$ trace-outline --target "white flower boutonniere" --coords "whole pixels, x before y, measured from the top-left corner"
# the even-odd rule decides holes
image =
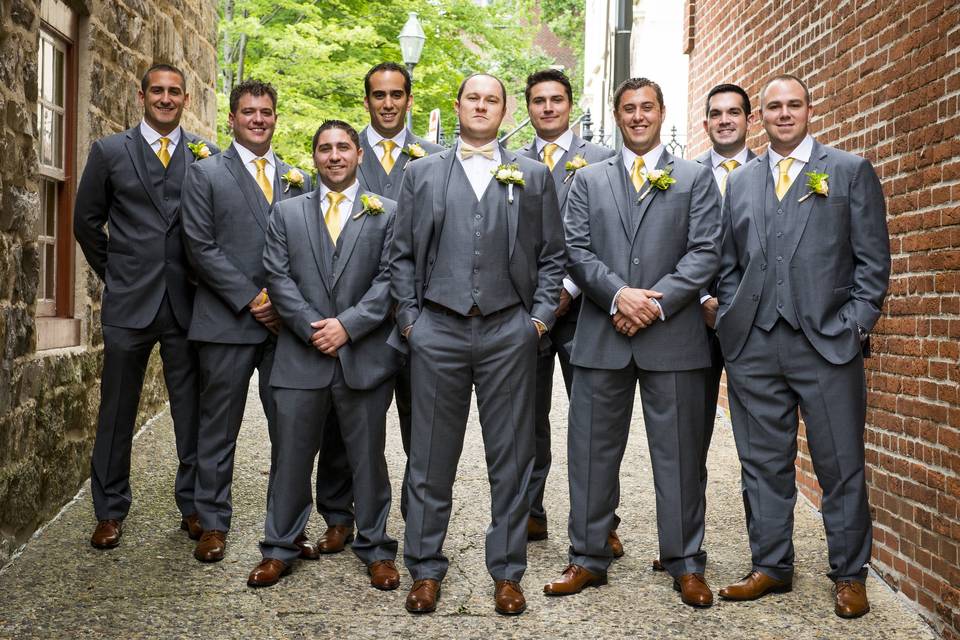
[[[638,205],[654,189],[665,191],[673,184],[677,182],[671,175],[671,169],[656,169],[648,171],[646,176],[648,185],[647,189],[641,193],[638,199]]]
[[[408,156],[413,160],[425,157],[429,155],[422,147],[419,143],[410,143],[402,149],[402,153]]]
[[[385,213],[383,202],[375,195],[362,194],[360,197],[363,209],[352,218],[357,219],[366,214],[366,215],[377,216]]]
[[[202,140],[197,142],[188,142],[187,146],[197,160],[205,159],[211,156],[211,152],[206,143]]]
[[[516,185],[523,187],[525,183],[522,172],[519,168],[518,164],[515,163],[511,164],[501,164],[492,172],[498,182],[508,185],[508,199],[509,203],[513,204],[513,186]]]
[[[808,177],[807,188],[810,190],[798,200],[799,204],[803,202],[812,195],[818,195],[826,197],[829,191],[828,179],[829,175],[825,173],[805,172]]]
[[[573,178],[575,172],[584,167],[588,166],[588,163],[582,155],[576,154],[573,159],[565,163],[565,169],[567,172],[563,179],[563,183],[566,183]]]
[[[302,189],[304,184],[304,176],[298,169],[292,168],[281,176],[281,180],[285,183],[284,194],[292,187],[299,189]]]

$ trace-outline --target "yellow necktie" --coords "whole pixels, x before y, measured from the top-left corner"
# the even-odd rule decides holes
[[[646,180],[646,176],[643,170],[645,165],[642,156],[636,156],[631,171],[631,180],[635,190],[639,193]]]
[[[341,218],[339,206],[346,196],[341,193],[331,191],[327,193],[327,197],[329,204],[327,211],[324,217],[325,223],[328,231],[334,244],[336,244],[341,231]]]
[[[169,165],[171,158],[168,147],[171,142],[169,138],[163,137],[159,138],[160,147],[156,154],[165,168]]]
[[[475,155],[479,155],[484,157],[489,160],[493,160],[493,143],[489,143],[480,147],[475,147],[465,142],[461,142],[460,149],[460,155],[462,160],[466,160]]]
[[[782,200],[789,189],[791,185],[791,179],[788,172],[794,160],[793,158],[782,158],[777,164],[779,175],[775,189],[778,200]]]
[[[392,153],[393,149],[398,145],[393,141],[384,139],[378,143],[383,149],[383,155],[381,159],[381,164],[386,174],[389,175],[395,163]]]
[[[543,149],[543,161],[552,172],[556,163],[553,155],[560,146],[554,143],[548,143]]]
[[[273,199],[273,190],[272,186],[267,178],[265,170],[265,166],[267,163],[267,158],[258,158],[253,161],[257,168],[255,179],[262,191],[268,203],[272,203]]]
[[[726,171],[721,180],[719,187],[722,195],[725,193],[725,189],[728,177],[730,172],[740,166],[740,163],[736,160],[730,159],[721,163],[721,165]]]

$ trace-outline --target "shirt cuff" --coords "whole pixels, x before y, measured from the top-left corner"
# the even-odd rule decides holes
[[[616,314],[618,310],[617,304],[617,300],[620,293],[628,287],[624,286],[617,291],[613,299],[610,310],[610,315],[612,316]]]
[[[581,291],[579,287],[569,278],[565,277],[563,280],[563,287],[573,299],[580,295]]]
[[[664,312],[662,306],[658,300],[654,298],[650,298],[657,306],[659,310],[659,314],[661,321],[665,321],[665,317]]]
[[[713,297],[709,294],[706,294],[702,296],[701,295],[700,302],[701,305],[712,298]]]

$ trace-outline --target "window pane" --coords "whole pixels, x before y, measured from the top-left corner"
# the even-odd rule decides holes
[[[48,194],[45,198],[46,204],[44,217],[46,221],[45,226],[45,235],[55,238],[56,234],[56,225],[58,204],[57,191],[57,184],[52,181],[45,181],[47,187],[43,190]]]
[[[41,148],[41,153],[40,162],[49,166],[53,164],[53,157],[52,153],[53,147],[53,115],[51,111],[44,106],[41,110],[40,128]]]
[[[43,81],[45,64],[46,52],[45,42],[41,36],[39,45],[38,60],[38,92],[42,98],[43,88]]]
[[[52,135],[53,147],[52,151],[53,165],[59,169],[63,169],[63,124],[64,116],[59,113],[53,113],[54,130]]]
[[[58,106],[64,106],[64,79],[65,65],[64,54],[60,49],[56,49],[54,59],[54,87],[53,102]]]
[[[53,54],[54,50],[52,44],[49,40],[43,39],[41,42],[41,46],[44,51],[44,64],[41,69],[42,77],[42,97],[45,101],[52,102],[54,94],[53,87],[54,76],[53,72],[54,58]]]
[[[54,299],[55,289],[55,277],[56,273],[55,254],[55,244],[47,244],[43,246],[45,251],[44,263],[46,271],[44,280],[45,292],[43,297],[47,299]]]

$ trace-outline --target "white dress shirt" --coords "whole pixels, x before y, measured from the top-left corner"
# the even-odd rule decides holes
[[[534,139],[538,156],[541,161],[543,161],[543,150],[546,145],[552,143],[558,145],[563,153],[553,155],[558,162],[563,154],[570,150],[573,142],[573,131],[569,129],[555,140],[551,141],[545,140],[538,136]]]
[[[264,169],[267,179],[271,185],[275,185],[276,165],[276,159],[272,147],[268,149],[267,153],[262,156],[258,156],[235,140],[232,143],[239,156],[241,161],[252,177],[256,180],[257,167],[254,161],[262,157],[267,160]]]
[[[167,149],[172,158],[175,149],[178,145],[181,138],[182,130],[179,126],[169,133],[165,135],[157,132],[144,121],[141,121],[139,129],[142,136],[154,152],[158,153],[161,147],[160,138],[165,137],[169,140]]]
[[[466,160],[461,159],[460,147],[464,141],[458,139],[456,151],[456,158],[463,168],[470,184],[479,201],[493,177],[493,172],[501,163],[500,148],[496,138],[488,143],[493,145],[493,159],[488,159],[479,154],[475,154]],[[483,147],[487,143],[475,146]]]
[[[814,139],[808,134],[794,150],[789,153],[788,157],[793,158],[794,161],[788,170],[788,174],[791,180],[792,185],[808,163],[812,152]],[[773,175],[775,185],[779,177],[779,170],[777,166],[778,162],[784,157],[769,147],[768,152],[770,169]]]
[[[356,179],[352,185],[340,193],[344,194],[344,198],[340,203],[339,208],[341,229],[340,227],[341,234],[351,217],[351,211],[359,191],[359,181]],[[332,191],[321,180],[319,193],[321,213],[324,221],[328,210],[330,206],[330,202],[326,195]]]
[[[714,177],[718,187],[723,184],[729,173],[721,164],[729,160],[734,160],[739,163],[737,168],[747,163],[749,151],[746,145],[742,150],[732,157],[728,158],[718,154],[712,147],[710,151],[711,164]]]
[[[378,160],[382,161],[384,153],[384,148],[379,143],[384,140],[390,139],[395,143],[395,147],[391,150],[391,155],[394,161],[398,159],[406,141],[406,128],[402,129],[397,135],[391,138],[386,138],[377,132],[373,126],[368,126],[366,129],[368,143],[373,150]]]

